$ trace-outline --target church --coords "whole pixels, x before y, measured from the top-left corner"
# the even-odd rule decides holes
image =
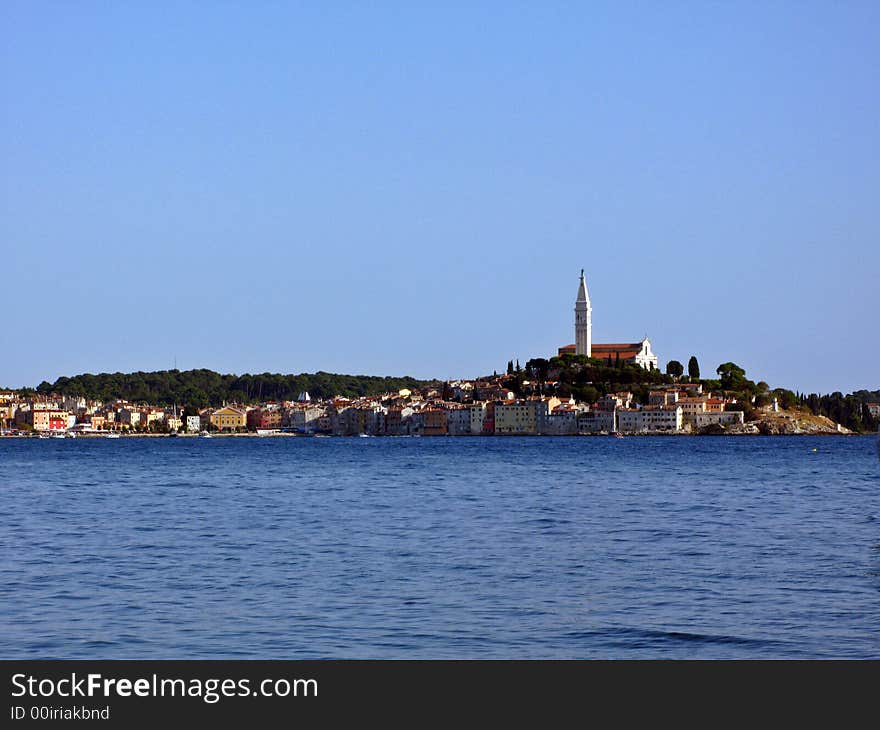
[[[575,343],[558,348],[558,355],[569,354],[584,355],[606,361],[612,364],[629,362],[634,363],[646,369],[658,369],[658,357],[652,352],[650,340],[646,338],[638,343],[593,344],[592,339],[592,309],[583,269],[581,271],[575,307]]]

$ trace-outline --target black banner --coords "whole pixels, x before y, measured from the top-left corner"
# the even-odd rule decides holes
[[[868,707],[880,675],[877,662],[812,662],[442,661],[6,661],[2,663],[7,701],[4,726],[43,721],[85,721],[124,726],[144,723],[195,722],[247,723],[277,721],[327,721],[344,719],[423,722],[440,719],[449,722],[482,718],[570,724],[572,717],[587,722],[609,714],[617,722],[691,718],[714,722],[720,718],[749,720],[791,717],[796,714],[838,722]]]

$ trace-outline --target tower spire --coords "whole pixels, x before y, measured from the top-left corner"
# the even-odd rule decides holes
[[[591,305],[583,268],[580,275],[577,297],[575,307],[575,350],[577,354],[591,357],[592,339]]]
[[[589,304],[590,301],[583,268],[581,270],[577,297],[576,301],[579,302],[584,301]]]

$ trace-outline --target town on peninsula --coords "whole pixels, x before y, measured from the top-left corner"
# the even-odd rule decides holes
[[[468,380],[438,381],[322,373],[294,375],[223,375],[207,370],[69,376],[31,388],[0,391],[0,435],[49,437],[141,435],[255,435],[416,436],[703,434],[845,434],[876,431],[880,422],[880,391],[861,390],[851,394],[807,395],[749,380],[743,368],[730,361],[716,367],[717,378],[702,379],[697,358],[692,355],[686,365],[671,359],[662,372],[650,340],[608,344],[592,342],[592,307],[585,275],[581,270],[575,304],[575,343],[561,346],[553,357],[508,362],[505,371]]]

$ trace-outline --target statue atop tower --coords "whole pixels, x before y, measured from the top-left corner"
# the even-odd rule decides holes
[[[575,354],[592,357],[592,310],[583,269],[581,271],[575,309]]]

